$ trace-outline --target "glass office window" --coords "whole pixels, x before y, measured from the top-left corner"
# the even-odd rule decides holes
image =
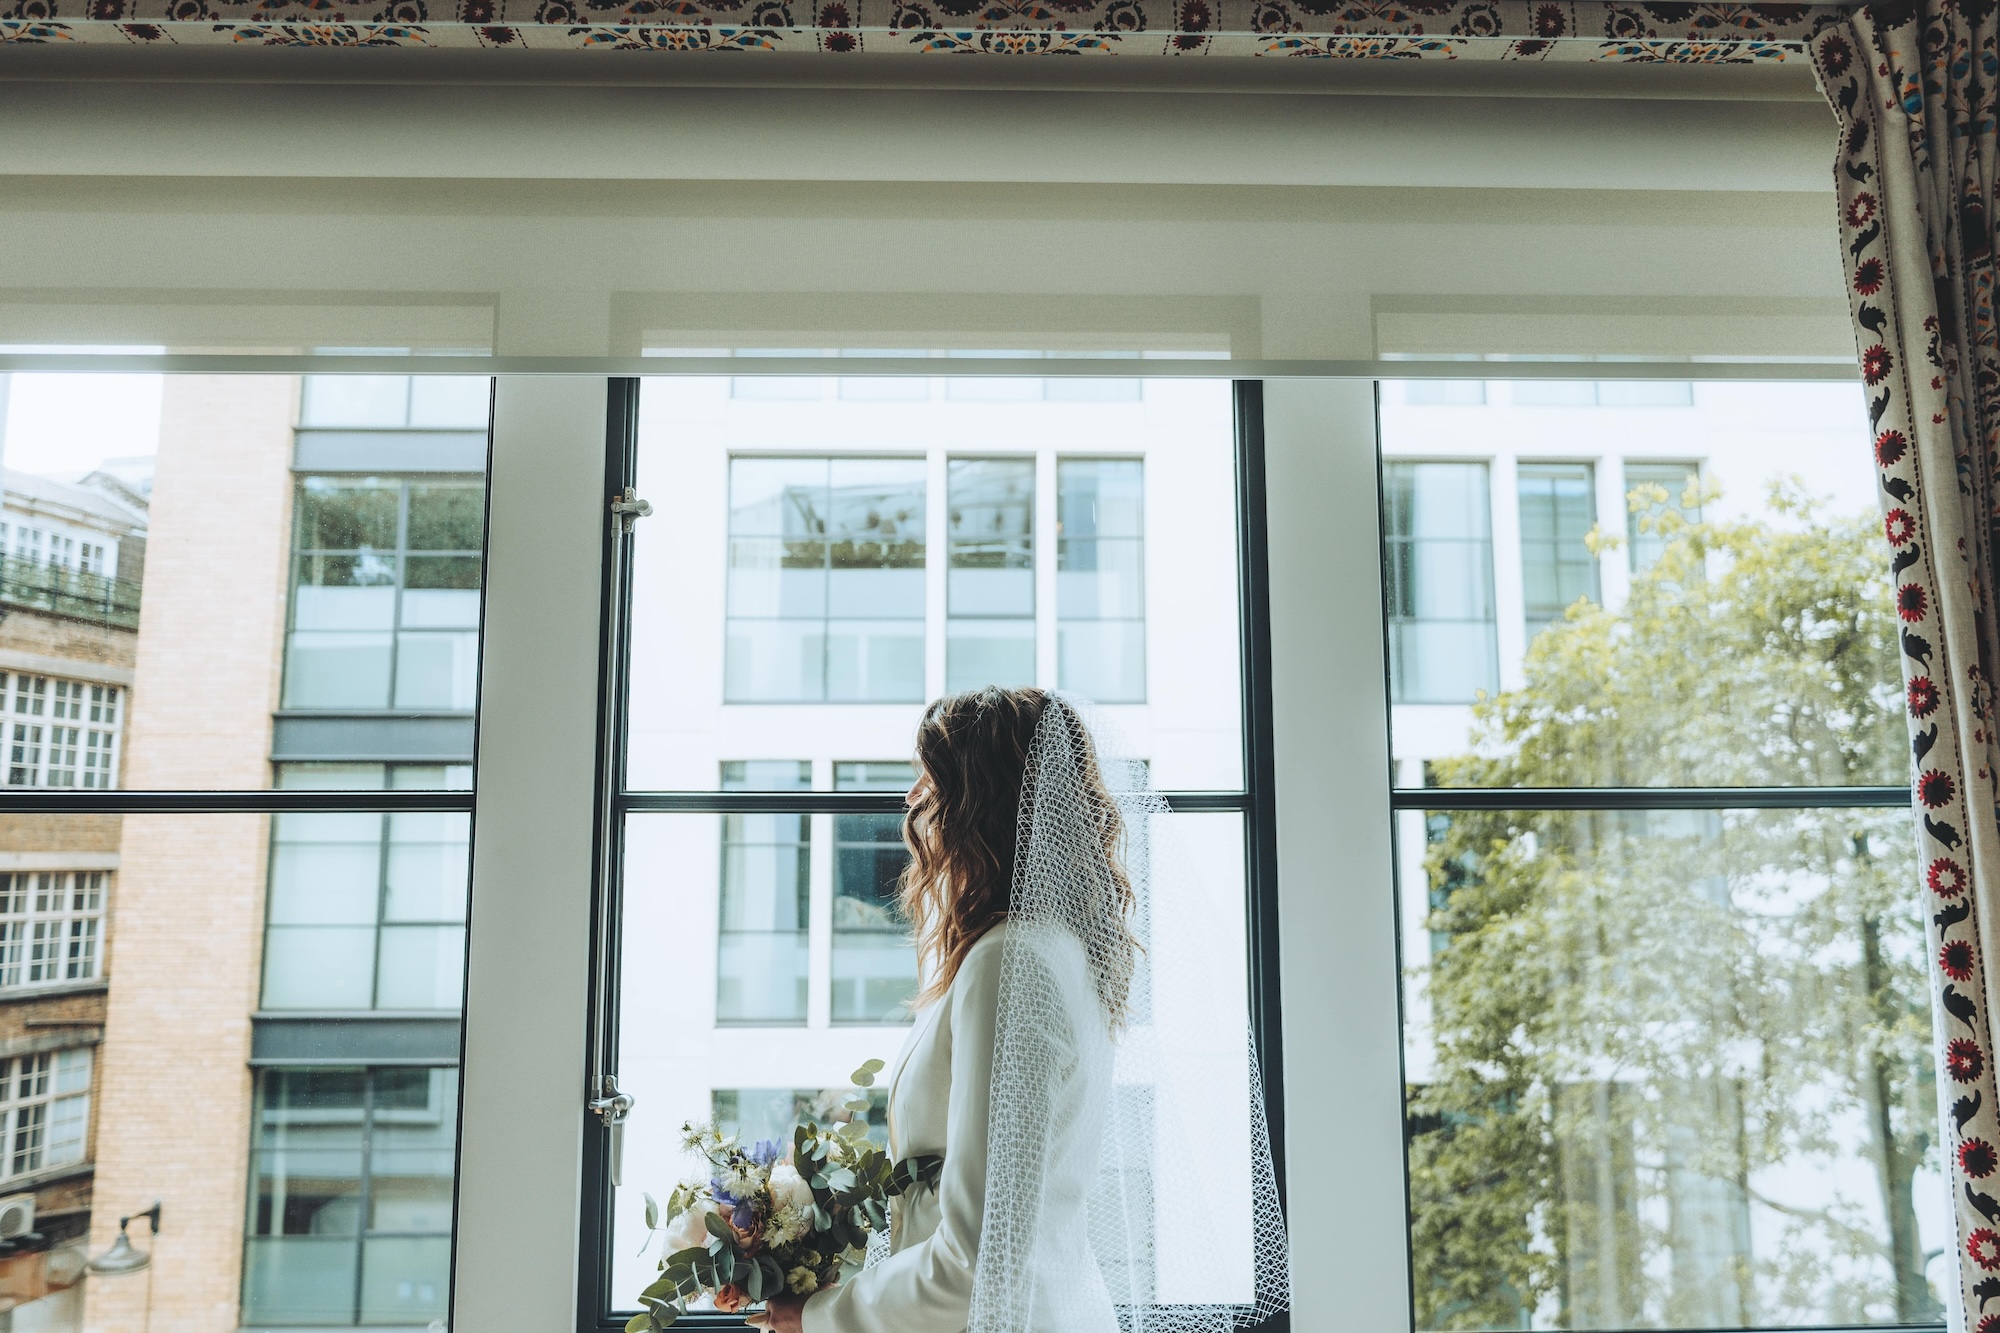
[[[947,591],[946,691],[957,692],[988,684],[1018,686],[1034,684],[1036,661],[1034,534],[1034,458],[952,459],[948,462],[947,529],[949,548]]]
[[[919,458],[735,458],[730,464],[728,615],[724,696],[731,702],[917,702],[923,696],[925,465]]]
[[[1590,463],[1521,463],[1517,471],[1523,595],[1528,638],[1559,618],[1577,599],[1599,600],[1597,560],[1586,541],[1595,523],[1594,469]]]
[[[293,599],[286,653],[284,707],[301,710],[471,710],[475,693],[485,490],[482,481],[305,475],[298,480]]]
[[[807,1021],[809,976],[811,820],[798,814],[731,813],[721,816],[722,840],[718,927],[717,1022],[759,1025],[799,1025]],[[790,761],[734,761],[723,764],[723,790],[775,789],[789,777],[791,790],[810,789],[810,764]]]
[[[297,812],[273,814],[262,1005],[266,1010],[457,1010],[462,1000],[471,817],[462,813]],[[282,765],[277,784],[284,789],[446,789],[470,786],[470,767],[366,764]]]
[[[1492,549],[1487,468],[1482,464],[1394,461],[1384,465],[1385,571],[1392,695],[1398,703],[1462,703],[1498,687]]]
[[[251,1191],[244,1264],[243,1318],[246,1323],[309,1326],[385,1325],[419,1327],[442,1318],[448,1301],[458,1077],[455,1068],[268,1068],[259,1071],[252,1129]]]
[[[1627,540],[1631,570],[1637,572],[1649,568],[1658,560],[1680,523],[1700,523],[1702,514],[1699,491],[1700,473],[1698,466],[1685,463],[1627,462],[1624,467],[1624,484],[1627,503]],[[1671,514],[1676,521],[1668,522],[1665,517]]]
[[[907,1003],[916,991],[917,961],[907,922],[897,905],[901,873],[909,858],[902,836],[901,814],[833,814],[834,841],[831,972],[831,1017],[834,1022],[900,1022],[908,1019]],[[907,791],[916,778],[913,764],[837,762],[833,770],[835,791]]]
[[[1058,685],[1101,703],[1137,703],[1146,699],[1145,538],[1144,469],[1143,461],[1064,458],[1057,464],[1058,548]]]
[[[300,424],[306,427],[388,430],[405,429],[486,429],[492,383],[487,377],[423,376],[310,375],[302,378]]]

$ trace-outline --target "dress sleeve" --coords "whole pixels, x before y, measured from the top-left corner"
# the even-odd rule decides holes
[[[936,1230],[926,1239],[810,1298],[803,1310],[804,1333],[948,1333],[966,1328],[985,1202],[990,1094],[1002,953],[997,938],[970,951],[952,987],[947,1017],[951,1026],[950,1088],[943,1167],[936,1186],[941,1217]]]

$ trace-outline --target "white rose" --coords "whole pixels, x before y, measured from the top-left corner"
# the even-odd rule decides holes
[[[814,1205],[814,1198],[810,1187],[792,1165],[780,1163],[772,1168],[769,1184],[774,1198],[779,1205],[797,1210],[802,1214],[810,1212]]]
[[[674,1218],[664,1232],[665,1252],[671,1254],[682,1250],[705,1246],[709,1238],[705,1217],[716,1210],[708,1200],[701,1200]]]

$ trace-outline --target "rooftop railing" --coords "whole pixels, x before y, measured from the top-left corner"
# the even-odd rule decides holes
[[[138,582],[12,557],[0,558],[0,607],[19,607],[40,610],[117,629],[136,630],[139,621],[141,586]]]

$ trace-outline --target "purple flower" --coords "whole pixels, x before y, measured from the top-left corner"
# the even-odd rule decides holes
[[[782,1148],[777,1140],[761,1139],[756,1141],[747,1153],[749,1160],[760,1166],[768,1166],[777,1161],[782,1155]]]
[[[729,1214],[731,1223],[739,1230],[748,1231],[755,1223],[755,1212],[750,1200],[738,1198],[727,1191],[722,1180],[713,1178],[710,1183],[712,1195],[719,1210]]]

